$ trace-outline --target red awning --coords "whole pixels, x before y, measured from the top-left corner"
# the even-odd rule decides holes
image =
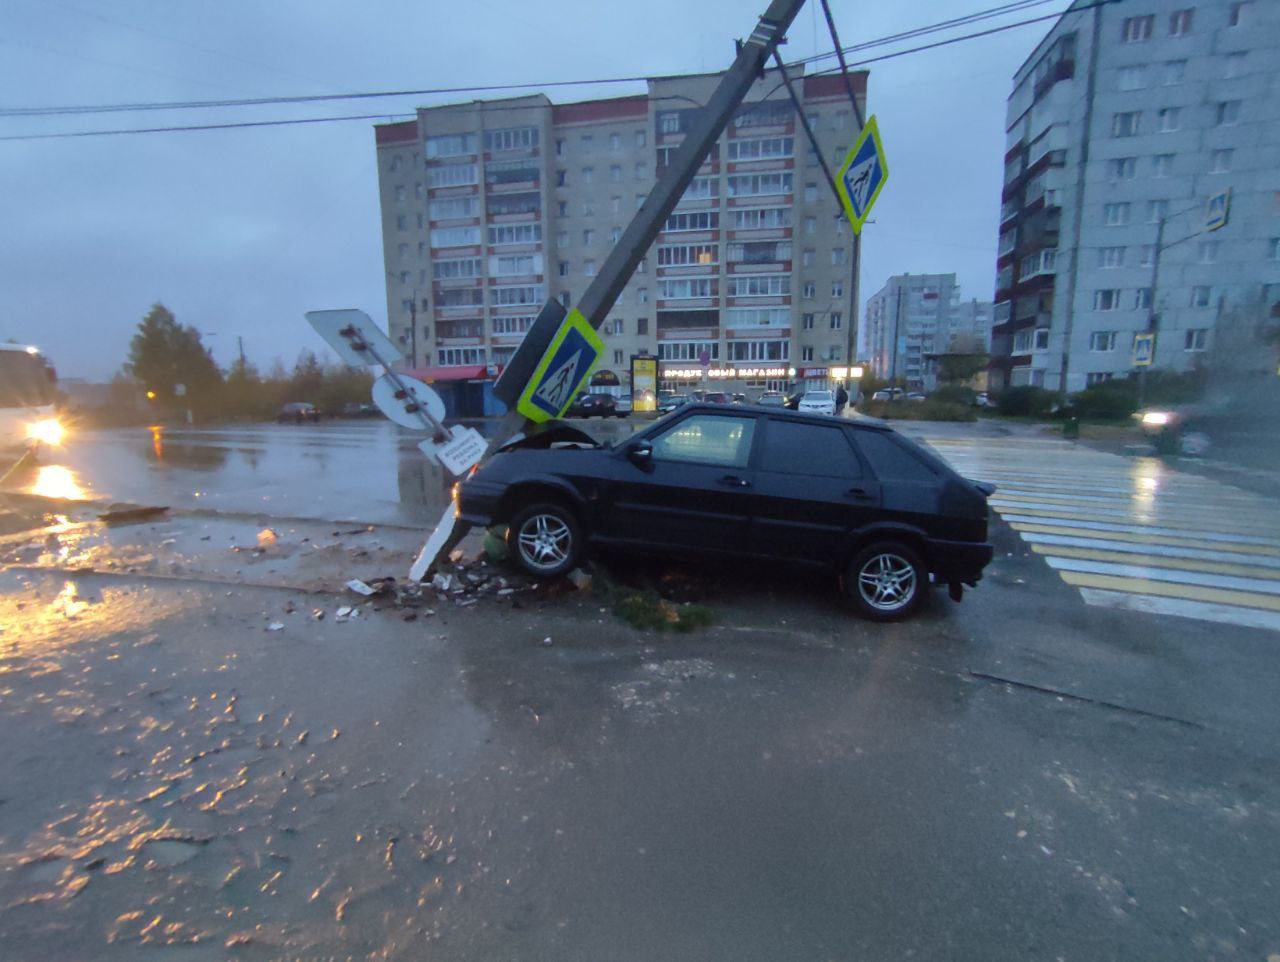
[[[433,381],[487,380],[487,365],[470,365],[466,366],[427,367],[407,371],[409,375],[429,383]]]

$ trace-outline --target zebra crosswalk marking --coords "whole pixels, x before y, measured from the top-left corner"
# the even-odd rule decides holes
[[[1122,457],[1050,439],[932,439],[923,439],[964,476],[997,484],[990,505],[1049,567],[1090,605],[1280,631],[1280,503],[1211,479],[1179,473],[1156,459]]]

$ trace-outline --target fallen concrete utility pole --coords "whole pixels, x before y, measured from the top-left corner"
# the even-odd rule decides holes
[[[643,204],[618,241],[576,307],[593,329],[598,330],[710,151],[774,53],[805,0],[773,0],[746,41],[739,44],[736,59],[724,75]],[[529,427],[531,423],[515,409],[515,401],[528,381],[566,312],[558,302],[549,300],[494,389],[510,407],[486,449],[486,455]],[[441,556],[446,556],[466,535],[469,525],[454,524],[451,506],[410,571],[411,578],[422,580]]]

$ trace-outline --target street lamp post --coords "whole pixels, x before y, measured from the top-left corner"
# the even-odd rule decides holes
[[[1153,253],[1153,258],[1147,327],[1144,333],[1155,335],[1159,326],[1158,294],[1158,284],[1162,251],[1200,235],[1204,231],[1196,231],[1175,241],[1165,244],[1164,239],[1166,224],[1169,219],[1200,209],[1202,205],[1198,204],[1171,214],[1162,214],[1158,220]],[[1138,405],[1140,410],[1145,404],[1147,369],[1154,364],[1156,352],[1158,348],[1158,338],[1153,337],[1151,344],[1151,364],[1140,367],[1138,373]]]

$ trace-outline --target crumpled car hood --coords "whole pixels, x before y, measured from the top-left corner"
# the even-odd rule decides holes
[[[605,446],[584,431],[560,421],[553,421],[531,429],[528,434],[520,433],[496,450],[500,452],[518,449],[546,449],[554,447],[600,448]]]

